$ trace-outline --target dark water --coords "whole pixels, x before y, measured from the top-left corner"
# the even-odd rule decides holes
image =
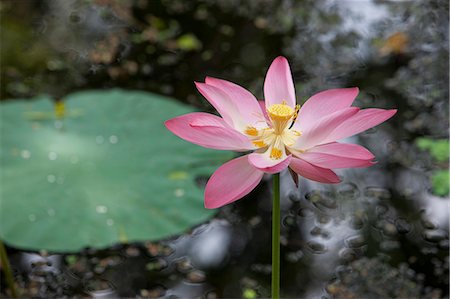
[[[359,86],[361,93],[355,105],[365,107],[399,108],[398,114],[386,124],[370,130],[351,140],[367,146],[377,156],[378,164],[368,169],[340,171],[344,183],[331,187],[301,179],[298,190],[286,174],[282,174],[282,196],[281,281],[282,295],[291,298],[448,298],[449,233],[448,194],[438,193],[432,183],[433,171],[448,168],[448,162],[439,162],[417,146],[417,138],[448,139],[448,3],[444,1],[284,1],[280,3],[273,1],[97,1],[1,1],[2,21],[2,56],[1,99],[25,97],[46,93],[57,99],[79,89],[118,87],[149,90],[172,96],[206,110],[211,109],[195,90],[192,82],[208,75],[228,79],[247,87],[260,98],[265,71],[275,56],[282,54],[290,60],[300,102],[319,90],[337,87]],[[271,206],[269,177],[257,189],[244,199],[222,209],[211,221],[176,239],[155,243],[119,245],[100,251],[89,249],[74,255],[27,252],[8,247],[16,279],[28,297],[90,297],[247,298],[268,297],[270,293],[271,250],[270,245]],[[6,296],[5,283],[2,276],[2,295]]]

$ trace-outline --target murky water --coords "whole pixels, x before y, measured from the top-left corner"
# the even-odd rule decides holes
[[[378,164],[368,169],[344,170],[339,173],[344,182],[336,186],[327,186],[302,179],[297,189],[287,173],[282,174],[282,191],[281,286],[283,296],[291,298],[448,298],[449,235],[448,194],[437,194],[432,183],[433,173],[439,169],[448,169],[448,162],[438,163],[415,143],[418,137],[448,139],[448,3],[444,1],[284,1],[281,5],[274,1],[117,1],[103,1],[5,1],[1,3],[3,39],[8,39],[12,28],[29,39],[25,44],[9,44],[17,51],[6,51],[2,75],[1,95],[3,99],[46,93],[58,100],[78,89],[119,87],[150,90],[169,95],[205,110],[211,109],[196,92],[192,82],[210,75],[235,81],[262,97],[262,83],[267,66],[275,56],[282,54],[290,59],[300,102],[316,91],[335,87],[358,86],[361,91],[356,104],[365,107],[399,108],[399,112],[394,119],[351,140],[367,146],[377,156]],[[154,243],[119,245],[103,250],[88,249],[73,255],[27,252],[9,248],[16,280],[27,296],[40,298],[63,297],[119,298],[124,297],[157,298],[247,298],[268,297],[270,293],[270,237],[271,213],[270,185],[268,179],[244,199],[221,209],[213,220],[175,239]],[[121,135],[99,136],[94,140],[98,144],[120,142]],[[56,174],[47,174],[48,183],[64,183]],[[107,206],[97,205],[94,210],[100,214],[107,212]],[[19,155],[27,160],[34,154],[25,149]],[[49,162],[59,159],[56,152],[48,152]],[[29,214],[29,222],[36,221],[36,215]],[[2,295],[5,296],[5,283],[2,276]],[[20,49],[33,49],[31,54]],[[48,209],[48,217],[56,212]]]

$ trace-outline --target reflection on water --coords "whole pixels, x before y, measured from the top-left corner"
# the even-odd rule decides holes
[[[369,107],[399,108],[399,114],[389,123],[361,135],[355,142],[369,146],[379,163],[369,169],[344,170],[339,173],[344,182],[336,186],[326,186],[302,179],[297,189],[288,173],[282,174],[282,294],[287,297],[320,298],[448,298],[448,263],[449,235],[448,195],[436,194],[431,179],[435,171],[448,169],[447,163],[439,163],[414,143],[418,136],[448,139],[448,3],[444,1],[283,1],[282,6],[274,1],[206,1],[71,1],[22,1],[14,6],[12,1],[2,1],[2,54],[3,64],[1,95],[3,99],[47,93],[58,99],[77,89],[119,87],[145,89],[170,95],[205,109],[210,109],[195,91],[192,81],[201,80],[206,74],[229,79],[249,88],[259,97],[266,66],[277,54],[287,55],[292,64],[299,101],[320,90],[334,87],[359,86],[362,94],[357,98],[358,106]],[[177,298],[267,297],[270,293],[270,188],[266,181],[244,200],[221,209],[213,220],[178,238],[158,243],[132,244],[100,250],[88,249],[79,254],[63,256],[22,252],[11,250],[16,279],[27,295],[44,298],[78,295],[98,298],[129,297],[155,298],[163,296]],[[120,136],[99,136],[92,142],[117,144]],[[24,148],[20,154],[26,160],[34,154]],[[47,174],[48,183],[58,182],[58,176]],[[56,152],[48,152],[49,162],[58,159]],[[96,206],[97,213],[106,213],[107,206]],[[35,215],[29,216],[31,222],[37,220]],[[57,211],[48,209],[49,217]],[[183,189],[174,195],[182,196]]]

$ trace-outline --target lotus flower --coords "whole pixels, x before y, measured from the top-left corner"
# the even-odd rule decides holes
[[[205,207],[210,209],[220,207],[236,201],[246,195],[256,187],[265,173],[278,173],[287,168],[299,175],[314,181],[331,184],[339,183],[340,179],[332,169],[366,167],[373,165],[374,155],[364,147],[355,144],[341,143],[337,141],[364,131],[385,121],[395,114],[397,110],[372,109],[361,109],[351,106],[358,93],[358,88],[331,89],[320,92],[309,98],[301,108],[296,103],[295,90],[289,65],[285,57],[277,57],[272,63],[267,73],[264,84],[264,92],[265,102],[259,101],[248,91],[242,87],[226,80],[207,77],[204,83],[195,82],[198,90],[212,105],[222,117],[200,112],[183,115],[166,121],[165,126],[177,136],[195,144],[208,148],[241,152],[252,152],[229,161],[217,169],[208,181],[205,190]]]

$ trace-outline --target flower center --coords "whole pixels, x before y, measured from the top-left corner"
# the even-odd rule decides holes
[[[286,128],[290,128],[289,127],[295,119],[295,118],[300,107],[298,104],[295,108],[295,110],[283,101],[281,104],[273,104],[267,108],[267,113],[272,121],[272,127],[275,135],[282,135]]]
[[[254,145],[260,149],[265,148],[270,158],[277,161],[286,155],[286,146],[292,146],[301,133],[289,128],[295,119],[301,106],[298,105],[294,108],[290,107],[284,100],[281,104],[273,104],[267,108],[267,113],[271,121],[271,127],[261,129],[257,129],[252,126],[247,126],[243,133],[250,137]]]
[[[268,107],[267,111],[270,117],[273,121],[286,121],[290,120],[295,113],[295,110],[293,109],[289,106],[283,101],[283,103],[281,104],[274,104],[269,107]]]

